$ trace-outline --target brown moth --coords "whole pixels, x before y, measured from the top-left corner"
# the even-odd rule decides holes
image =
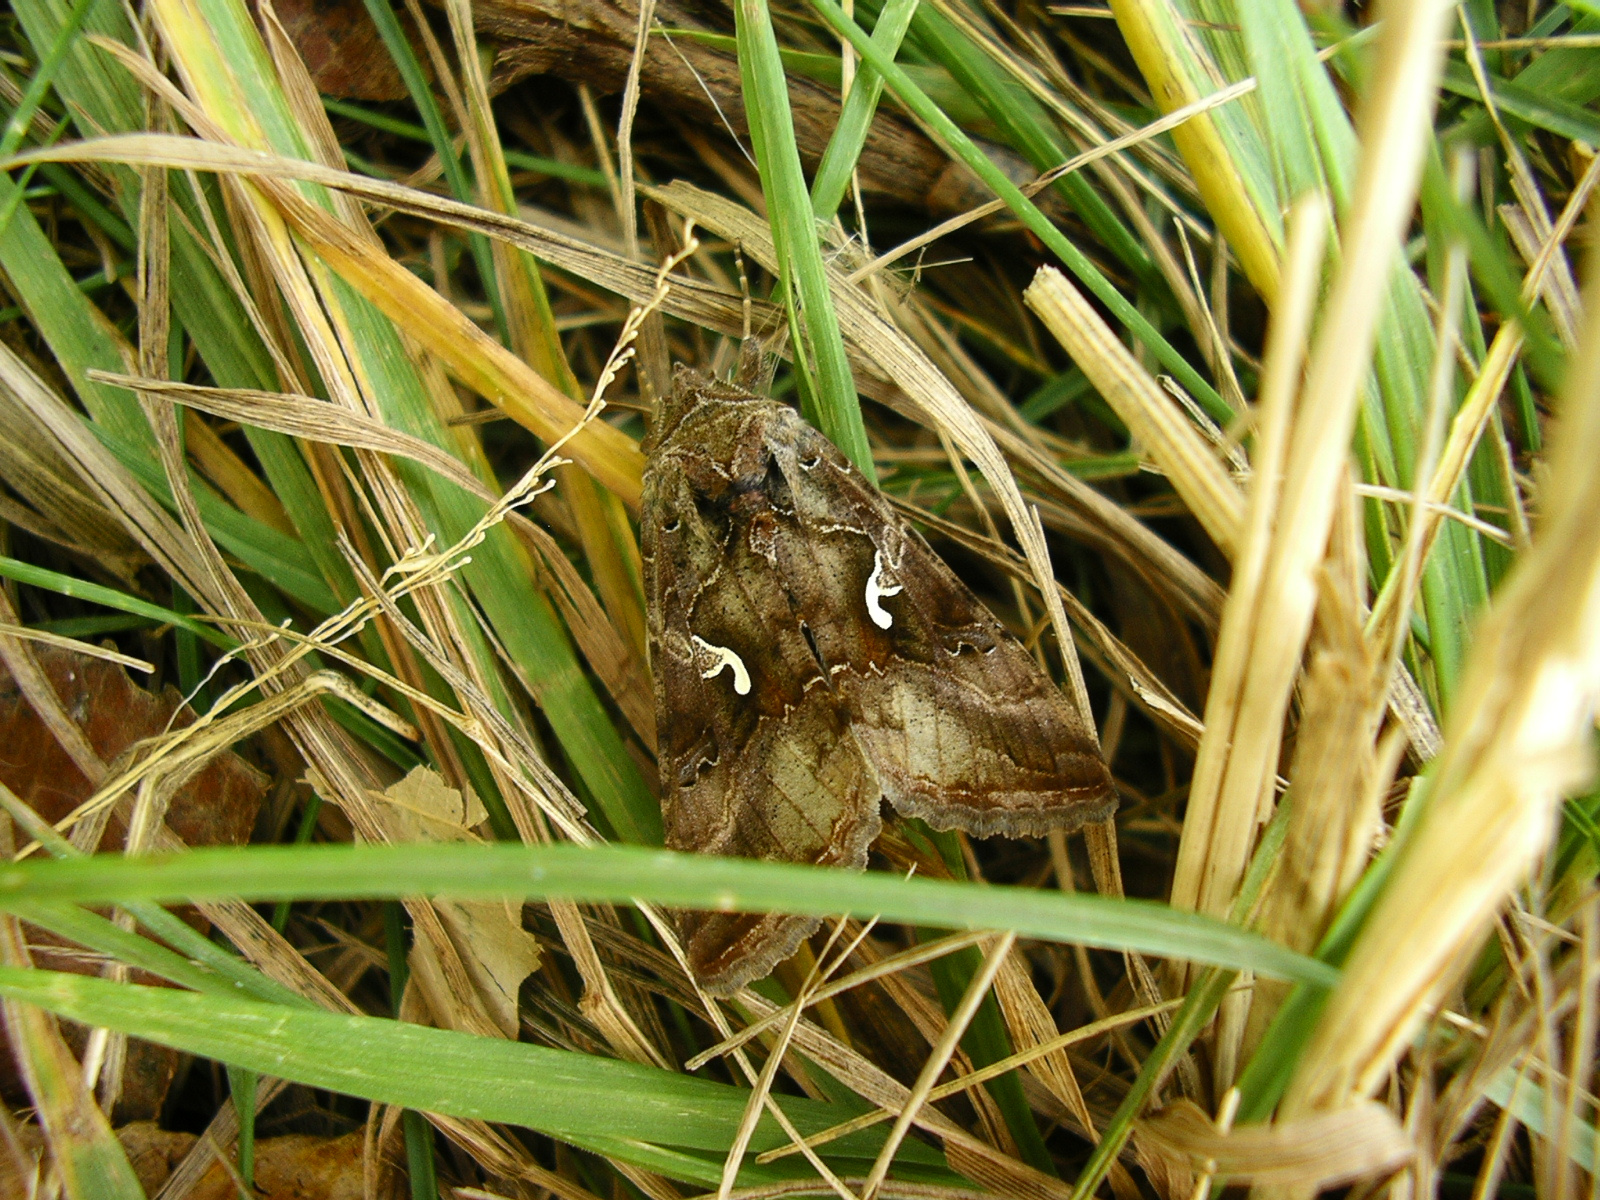
[[[1021,836],[1075,828],[1109,815],[1117,805],[1112,780],[1074,708],[1003,626],[827,439],[784,404],[679,368],[673,392],[646,444],[642,540],[667,845],[672,849],[861,869],[881,828],[880,801],[939,829]],[[787,959],[820,922],[809,916],[692,912],[681,915],[681,930],[694,977],[712,995],[728,995]]]

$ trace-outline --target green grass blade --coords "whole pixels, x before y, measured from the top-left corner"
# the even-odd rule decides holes
[[[1222,423],[1232,421],[1233,413],[1213,387],[1163,338],[1159,332],[994,164],[973,141],[928,98],[894,62],[881,55],[864,32],[831,0],[811,0],[812,6],[839,35],[853,45],[863,60],[873,65],[901,102],[926,124],[945,148],[972,169],[1058,258],[1173,375],[1205,410]]]
[[[8,1005],[5,1022],[17,1073],[26,1081],[38,1124],[42,1127],[54,1156],[53,1169],[63,1193],[70,1200],[143,1200],[145,1194],[122,1147],[81,1076],[81,1067],[64,1043],[56,1023],[38,1009]],[[18,967],[0,967],[0,972],[10,976],[38,976],[46,973]]]
[[[504,157],[509,166],[592,187],[604,188],[607,182],[602,171],[517,150],[505,150]],[[335,98],[324,96],[321,103],[329,113],[352,119],[376,129],[415,141],[432,143],[428,130],[424,127]],[[465,202],[473,202],[469,195]]]
[[[241,896],[253,901],[308,898],[395,898],[423,895],[625,902],[635,897],[676,907],[869,916],[958,929],[1013,929],[1027,936],[1246,969],[1321,986],[1334,982],[1336,970],[1231,925],[1154,903],[1011,887],[989,887],[617,846],[448,845],[263,847],[198,850],[184,855],[129,859],[109,857],[0,866],[0,910],[15,901],[94,903],[146,900],[163,902]]]
[[[238,299],[191,231],[205,228],[201,212],[187,187],[174,187],[171,199],[185,219],[171,221],[171,299],[175,315],[219,386],[274,390],[280,383],[272,361]],[[122,371],[121,357],[90,305],[63,305],[54,252],[43,239],[30,239],[21,256],[28,309],[96,423],[133,446],[149,448],[150,431],[134,397],[83,378],[88,367]],[[243,432],[324,582],[344,602],[358,595],[352,575],[337,551],[332,522],[299,448],[287,437],[247,427]],[[143,96],[126,71],[102,50],[80,39],[55,85],[71,113],[81,115],[80,135],[143,130],[146,116]],[[18,0],[14,9],[34,45],[47,45],[58,36],[67,13],[56,0]],[[131,46],[137,42],[120,6],[103,2],[92,8],[84,31]],[[128,224],[137,223],[140,189],[137,173],[122,167],[106,168],[115,188],[115,200]],[[387,663],[380,640],[368,633],[362,643],[375,662]],[[215,212],[221,205],[213,192],[207,200]]]
[[[1076,1182],[1072,1200],[1086,1200],[1093,1195],[1126,1143],[1133,1124],[1154,1088],[1210,1022],[1237,975],[1234,971],[1212,969],[1203,973],[1190,989],[1170,1025],[1142,1064],[1138,1075],[1121,1102]]]
[[[744,1089],[618,1060],[377,1018],[292,1009],[245,1000],[122,984],[62,973],[0,967],[0,995],[33,1004],[83,1024],[107,1027],[199,1055],[319,1088],[422,1111],[523,1126],[558,1138],[637,1141],[661,1146],[720,1153],[731,1144],[749,1096]],[[814,1133],[854,1114],[850,1107],[785,1096],[782,1107],[803,1133]],[[846,1136],[828,1145],[830,1159],[869,1160],[885,1136],[882,1127]],[[775,1148],[788,1140],[769,1114],[763,1117],[750,1144],[753,1153]],[[938,1153],[922,1143],[908,1142],[903,1153],[907,1161],[938,1166]]]
[[[1484,1090],[1484,1096],[1498,1106],[1509,1111],[1534,1137],[1551,1138],[1550,1116],[1571,1122],[1569,1135],[1565,1139],[1567,1152],[1573,1162],[1586,1171],[1594,1173],[1597,1149],[1600,1145],[1600,1133],[1592,1123],[1566,1110],[1564,1098],[1548,1097],[1544,1086],[1517,1066],[1508,1066],[1493,1078]]]
[[[943,65],[996,126],[1002,140],[1023,155],[1040,172],[1053,169],[1073,156],[1073,152],[1061,143],[1054,122],[1041,104],[993,61],[986,49],[963,34],[952,21],[929,5],[921,5],[916,10],[910,31],[918,46]],[[1080,171],[1060,177],[1053,186],[1085,224],[1154,297],[1170,299],[1170,292],[1146,250]]]
[[[238,643],[206,623],[194,620],[182,614],[119,591],[0,555],[0,576],[115,609],[185,629],[220,649],[234,649]]]
[[[74,0],[73,6],[30,80],[0,137],[0,158],[13,154],[21,144],[35,115],[48,92],[73,43],[94,0]]]
[[[1582,105],[1570,102],[1553,93],[1534,89],[1517,82],[1488,76],[1493,102],[1502,112],[1560,137],[1592,144],[1600,143],[1600,118]],[[1452,61],[1445,64],[1441,86],[1452,93],[1481,102],[1483,98],[1478,82],[1466,64]]]
[[[818,220],[831,221],[843,199],[884,88],[882,76],[869,65],[863,65],[857,73],[850,94],[845,98],[835,130],[828,143],[813,180],[811,194],[813,213]],[[873,42],[885,57],[894,59],[917,10],[919,0],[887,0],[872,33]]]
[[[189,959],[149,939],[123,929],[104,918],[77,905],[20,905],[13,914],[30,925],[46,930],[81,946],[184,987],[223,995],[240,993],[233,984]],[[257,995],[251,998],[267,1001],[269,997]],[[282,1002],[286,998],[274,997],[272,1002]]]
[[[795,346],[797,368],[803,355],[814,372],[814,411],[806,414],[873,483],[877,479],[842,336],[835,314],[810,196],[807,190],[795,137],[785,72],[765,0],[737,0],[735,7],[746,112],[751,129],[791,317],[802,338]],[[792,311],[796,299],[801,311]]]

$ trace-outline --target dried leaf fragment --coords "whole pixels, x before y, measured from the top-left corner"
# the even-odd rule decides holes
[[[1382,1176],[1407,1164],[1415,1151],[1410,1139],[1389,1109],[1370,1101],[1299,1120],[1242,1126],[1223,1133],[1195,1103],[1180,1100],[1139,1123],[1136,1135],[1143,1148],[1190,1160],[1199,1169],[1239,1182],[1319,1188]]]

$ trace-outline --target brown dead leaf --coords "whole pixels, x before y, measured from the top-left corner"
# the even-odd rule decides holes
[[[135,685],[120,666],[50,646],[36,645],[33,654],[68,715],[77,723],[101,761],[109,764],[140,739],[189,726],[196,718],[173,687],[157,696]],[[94,787],[54,739],[4,668],[0,670],[0,780],[47,821],[58,822],[91,796]],[[242,844],[247,841],[267,785],[266,778],[234,753],[220,754],[172,798],[166,823],[189,846]],[[101,849],[121,848],[124,829],[114,816]]]
[[[68,717],[79,726],[95,755],[107,765],[141,739],[193,723],[195,716],[172,687],[157,696],[135,685],[120,666],[49,645],[33,644],[33,655]],[[95,789],[65,749],[55,740],[7,671],[0,666],[0,780],[47,821],[58,822],[89,797]],[[248,840],[267,786],[266,778],[233,752],[219,755],[173,796],[167,815],[168,825],[187,845],[240,845]],[[127,1120],[158,1113],[178,1066],[179,1055],[167,1048],[130,1039],[115,1116]],[[29,929],[28,937],[35,964],[40,968],[86,974],[98,973],[101,964],[40,930]],[[9,1052],[0,1056],[0,1094],[20,1102],[19,1082]],[[102,849],[120,848],[125,831],[119,819],[113,816]],[[81,1046],[82,1031],[63,1031],[73,1048]],[[138,983],[161,982],[139,974]]]
[[[1374,1102],[1361,1102],[1339,1110],[1297,1120],[1241,1126],[1224,1134],[1205,1112],[1191,1102],[1182,1099],[1138,1123],[1136,1134],[1141,1160],[1157,1156],[1193,1163],[1196,1168],[1239,1182],[1311,1188],[1325,1188],[1362,1179],[1382,1178],[1411,1161],[1415,1151],[1410,1138],[1389,1110]]]
[[[306,1135],[293,1135],[257,1140],[255,1147],[255,1181],[257,1194],[279,1200],[359,1200],[363,1193],[362,1133],[357,1131],[335,1139]],[[116,1131],[147,1195],[154,1196],[196,1140],[194,1134],[164,1131],[151,1122],[136,1122]],[[189,1200],[238,1200],[238,1191],[231,1176],[216,1161],[187,1196]]]
[[[153,1121],[135,1121],[114,1131],[146,1195],[155,1195],[176,1166],[183,1160],[196,1140],[196,1135],[186,1132],[164,1130]]]
[[[383,809],[391,837],[400,842],[473,840],[472,831],[486,819],[487,813],[475,795],[448,786],[440,775],[430,768],[419,766],[384,791],[383,798],[387,803]]]
[[[522,927],[520,905],[501,903],[467,903],[437,899],[432,903],[494,1022],[507,1037],[515,1037],[518,1025],[517,994],[522,980],[538,968],[540,955],[536,938]],[[435,770],[419,766],[382,794],[387,803],[382,810],[390,836],[397,842],[477,840],[473,831],[488,815],[476,797],[448,786]],[[412,952],[412,966],[436,1016],[446,1020],[450,1006],[434,1003],[445,993],[444,972],[435,950],[424,937],[417,940]]]
[[[320,93],[334,97],[370,101],[404,101],[410,93],[361,0],[274,0],[275,14],[303,60]],[[403,13],[399,16],[414,42],[409,20]],[[417,59],[427,71],[428,57],[418,53]]]

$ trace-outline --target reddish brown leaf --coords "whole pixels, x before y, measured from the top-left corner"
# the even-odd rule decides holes
[[[35,646],[34,655],[67,713],[83,730],[94,751],[108,765],[138,740],[191,724],[196,716],[186,706],[180,713],[181,696],[171,686],[158,696],[136,686],[120,666],[48,646]],[[4,668],[0,670],[0,780],[50,823],[60,821],[92,794],[92,785],[52,737]],[[218,756],[172,799],[167,820],[174,833],[190,846],[242,844],[249,838],[266,786],[266,778],[232,752]],[[101,849],[121,848],[123,829],[114,819]]]
[[[196,717],[172,687],[157,696],[135,685],[120,666],[53,647],[34,645],[33,654],[68,716],[82,729],[95,754],[108,766],[137,741],[191,724]],[[4,667],[0,667],[0,780],[50,823],[60,821],[93,794],[92,784],[54,738]],[[244,844],[250,836],[268,781],[232,751],[217,756],[173,797],[166,817],[169,828],[188,845]],[[175,1051],[130,1039],[115,1116],[126,1120],[159,1113],[180,1059]],[[44,969],[94,974],[102,964],[44,932],[30,927],[27,935],[35,964]],[[9,1054],[0,1055],[0,1095],[21,1104],[20,1084]],[[120,849],[126,829],[114,816],[100,849]],[[82,1031],[66,1026],[63,1032],[75,1052],[82,1049]],[[159,983],[156,979],[140,975],[138,983]]]
[[[277,0],[274,6],[278,19],[300,54],[319,91],[328,96],[369,101],[404,100],[409,94],[400,74],[361,0]],[[426,67],[426,55],[417,56]]]

